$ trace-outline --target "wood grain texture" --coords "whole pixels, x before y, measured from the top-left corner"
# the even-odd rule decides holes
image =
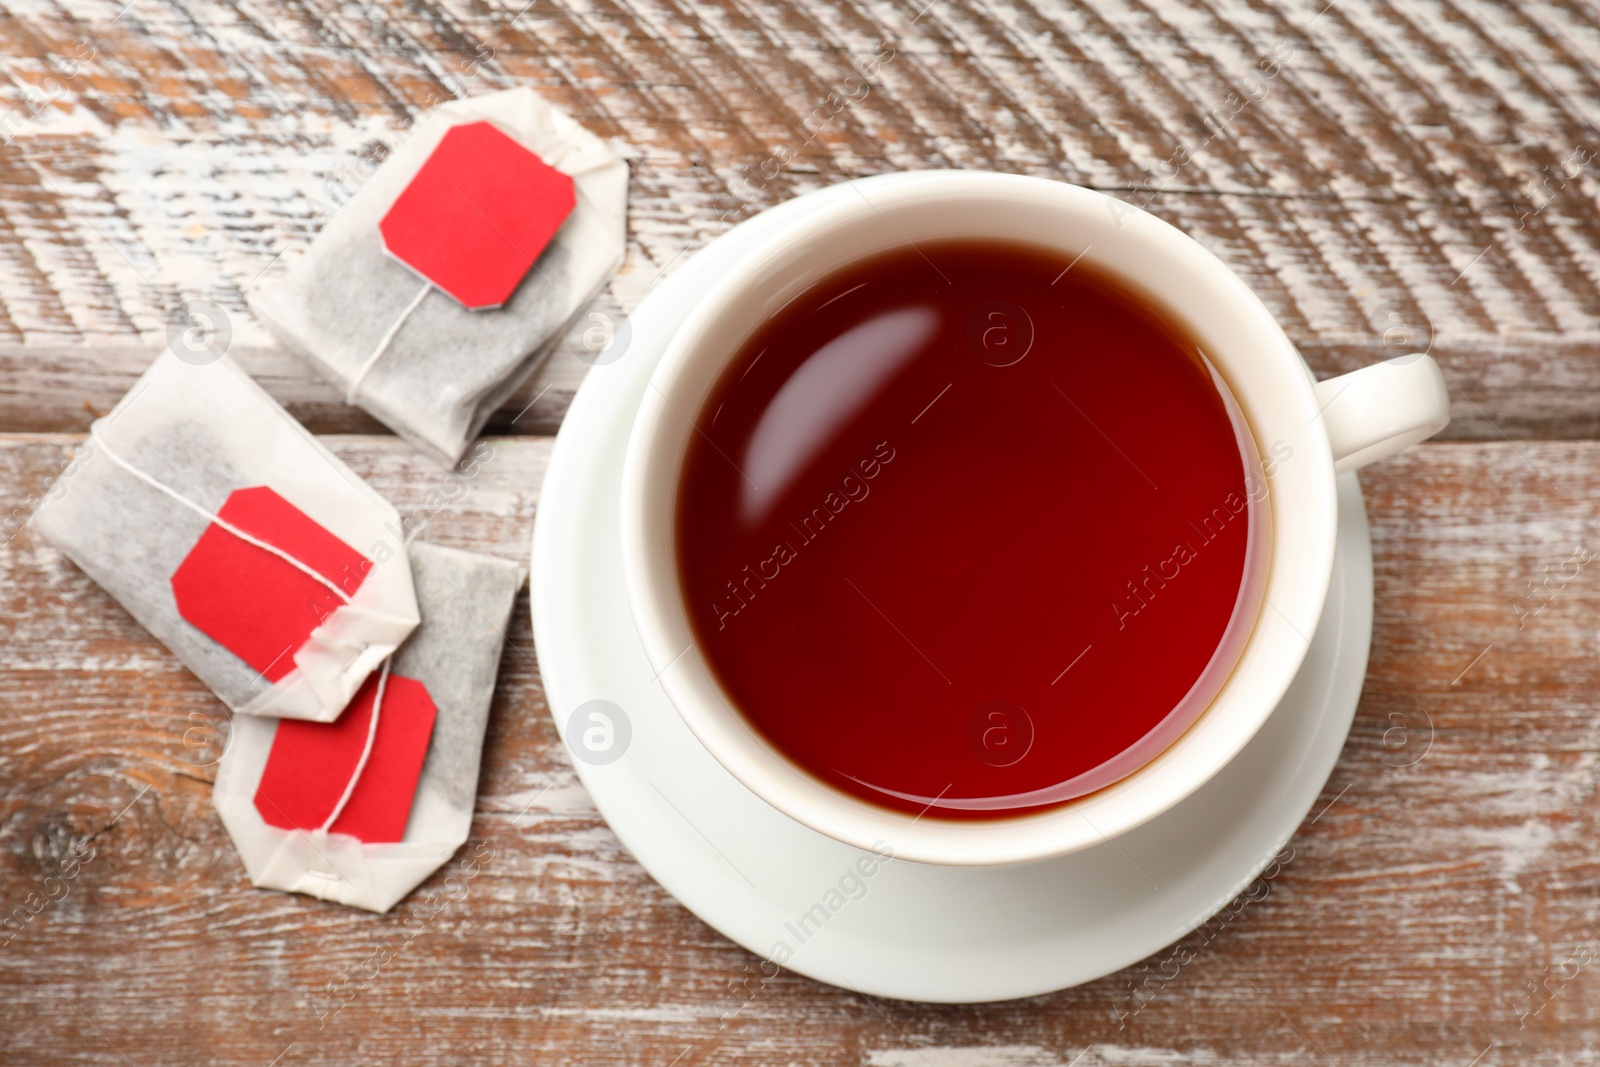
[[[30,891],[61,896],[12,929],[0,951],[0,1059],[9,1064],[126,1063],[253,1064],[438,1063],[1028,1065],[1183,1064],[1456,1064],[1583,1063],[1599,1041],[1600,869],[1600,668],[1595,667],[1596,563],[1569,562],[1599,553],[1600,443],[1428,444],[1365,475],[1376,557],[1377,601],[1373,656],[1353,734],[1315,812],[1292,841],[1293,855],[1250,903],[1183,942],[1195,957],[1179,966],[1170,952],[1078,989],[1005,1005],[940,1007],[867,999],[786,973],[762,982],[756,959],[699,923],[649,879],[615,840],[576,781],[545,707],[522,598],[502,666],[471,840],[454,861],[387,917],[251,887],[210,805],[209,784],[223,724],[219,704],[91,582],[25,530],[0,547],[8,624],[0,691],[0,912],[25,906]],[[548,439],[504,439],[464,491],[392,437],[332,437],[330,447],[414,519],[428,513],[430,492],[457,498],[423,527],[423,538],[524,560]],[[0,437],[0,480],[12,501],[45,486],[76,437]]]
[[[1214,250],[1258,291],[1322,375],[1430,344],[1457,386],[1456,438],[1590,437],[1600,431],[1600,224],[1594,156],[1600,152],[1600,17],[1591,4],[1528,0],[1333,0],[932,0],[928,3],[629,0],[451,0],[433,5],[319,0],[78,0],[0,5],[0,47],[8,76],[0,88],[0,430],[78,431],[114,402],[161,344],[170,318],[202,299],[221,307],[243,362],[317,432],[372,432],[374,426],[268,339],[247,311],[245,293],[281,270],[360,183],[363,161],[380,159],[439,100],[530,84],[629,155],[633,170],[629,256],[607,306],[628,309],[687,253],[759,209],[842,178],[920,167],[988,168],[1060,178],[1112,192],[1174,221]],[[510,402],[494,426],[500,432],[552,432],[583,368],[567,353]]]
[[[1600,676],[1597,635],[1600,467],[1600,9],[1561,0],[706,0],[365,0],[0,0],[0,781],[0,1062],[22,1064],[870,1064],[882,1067],[1099,1067],[1103,1065],[1507,1065],[1594,1062],[1600,1043]],[[1365,475],[1377,566],[1377,623],[1365,694],[1341,761],[1281,871],[1235,914],[1129,970],[1071,991],[1004,1005],[936,1007],[867,999],[786,973],[762,982],[756,960],[691,917],[631,861],[575,779],[545,707],[523,598],[503,661],[472,839],[455,861],[387,917],[252,888],[211,808],[209,782],[226,728],[218,703],[91,582],[17,525],[89,424],[129,388],[185,309],[208,300],[223,310],[233,354],[317,433],[380,433],[252,321],[245,294],[283,269],[380,158],[439,100],[530,84],[627,155],[632,169],[628,257],[599,310],[621,314],[696,249],[762,208],[841,179],[917,167],[985,168],[1060,178],[1120,195],[1192,232],[1255,288],[1321,376],[1429,347],[1453,384],[1455,443],[1424,446]],[[328,443],[436,541],[524,559],[549,438],[506,438],[466,488],[388,436],[335,436]],[[586,368],[564,345],[490,425],[499,434],[554,433]]]

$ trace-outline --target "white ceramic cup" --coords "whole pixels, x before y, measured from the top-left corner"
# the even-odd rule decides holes
[[[1148,213],[1097,192],[1050,180],[985,172],[945,171],[898,174],[790,224],[727,273],[690,314],[661,358],[630,434],[620,490],[624,581],[638,631],[659,682],[689,728],[720,763],[755,794],[800,823],[860,849],[891,848],[896,858],[947,865],[991,865],[1043,859],[1106,841],[1165,812],[1199,787],[1242,749],[1279,703],[1307,654],[1331,581],[1336,529],[1335,475],[1392,454],[1441,430],[1449,421],[1448,393],[1436,364],[1426,355],[1404,356],[1318,384],[1263,303],[1228,267],[1194,240]],[[771,746],[751,727],[719,685],[696,644],[684,604],[676,560],[675,521],[680,470],[703,403],[728,362],[760,325],[801,291],[849,262],[895,247],[964,236],[1043,244],[1068,259],[1081,254],[1187,323],[1241,406],[1260,455],[1284,458],[1268,478],[1271,534],[1263,607],[1231,675],[1195,723],[1147,765],[1105,788],[1045,812],[994,820],[958,821],[902,814],[853,797],[814,777]]]

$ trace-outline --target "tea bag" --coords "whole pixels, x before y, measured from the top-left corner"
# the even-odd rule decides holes
[[[518,88],[445,104],[390,156],[324,227],[303,257],[277,282],[252,297],[252,309],[282,342],[303,354],[354,403],[403,436],[454,465],[492,414],[534,369],[584,305],[597,294],[624,256],[627,168],[600,140],[528,88]]]
[[[413,541],[410,556],[422,615],[421,626],[356,698],[338,723],[325,724],[238,718],[218,770],[213,800],[255,886],[301,893],[379,912],[386,911],[450,858],[469,835],[484,735],[509,614],[524,577],[521,566],[499,559]]]
[[[163,353],[108,415],[92,424],[91,435],[30,520],[33,527],[114,597],[232,709],[245,714],[328,721],[336,718],[364,682],[418,624],[417,606],[398,513],[226,358],[198,366],[168,352]]]

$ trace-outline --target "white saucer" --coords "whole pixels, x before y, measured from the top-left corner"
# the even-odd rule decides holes
[[[702,250],[650,294],[633,315],[629,346],[616,362],[590,370],[561,428],[543,485],[534,534],[531,587],[535,639],[548,701],[585,787],[618,837],[660,884],[704,921],[751,951],[812,978],[864,993],[917,1001],[978,1002],[1030,996],[1086,982],[1132,964],[1186,935],[1249,885],[1291,836],[1322,789],[1349,731],[1364,675],[1372,626],[1372,553],[1360,488],[1353,474],[1341,477],[1339,545],[1330,596],[1307,662],[1282,704],[1254,739],[1227,767],[1179,807],[1110,843],[1036,865],[983,869],[938,868],[901,861],[881,862],[794,822],[751,794],[700,747],[656,683],[635,631],[622,584],[618,524],[619,475],[631,422],[656,361],[699,295],[755,242],[807,211],[857,192],[839,185],[797,198],[746,222]],[[624,711],[610,763],[594,763],[568,733],[568,716],[588,700],[608,700]],[[744,977],[776,973],[764,964]]]

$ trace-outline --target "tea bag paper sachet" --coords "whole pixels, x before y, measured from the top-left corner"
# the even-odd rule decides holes
[[[418,624],[418,612],[397,511],[319,443],[228,358],[197,366],[165,351],[107,416],[94,423],[88,440],[31,518],[32,526],[106,590],[237,713],[326,721],[335,719],[370,675]]]
[[[310,895],[378,912],[386,911],[450,858],[469,835],[484,735],[507,623],[523,574],[521,566],[499,559],[413,541],[411,559],[422,617],[421,626],[356,698],[339,722],[328,724],[237,718],[217,775],[213,800],[255,886]]]
[[[518,88],[445,104],[390,156],[327,224],[283,278],[251,297],[252,308],[277,337],[306,357],[353,402],[408,439],[454,465],[491,415],[533,370],[583,306],[599,292],[624,255],[627,167],[605,144],[530,89]]]

